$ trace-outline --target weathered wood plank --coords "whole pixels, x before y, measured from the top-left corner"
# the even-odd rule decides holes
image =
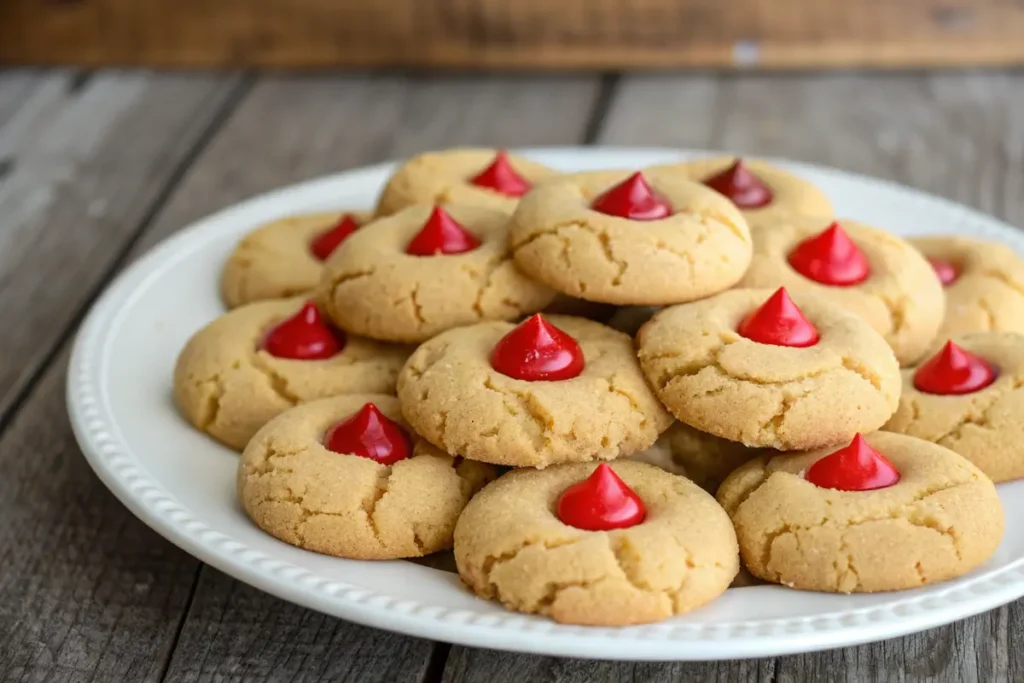
[[[774,155],[832,165],[913,185],[978,207],[1019,224],[1024,224],[1024,75],[968,73],[927,76],[911,74],[790,76],[784,75],[707,76],[632,76],[621,80],[597,140],[605,144],[729,149],[746,154]],[[1009,639],[1009,624],[1019,624],[1024,615],[1024,603],[1019,602],[960,623],[887,642],[773,660],[681,666],[673,664],[651,665],[640,673],[639,665],[521,656],[453,647],[445,672],[445,682],[473,681],[500,670],[502,680],[617,680],[634,676],[643,680],[784,681],[824,680],[865,681],[1018,681],[1024,668],[1024,655]]]
[[[150,230],[141,239],[136,253],[191,221],[255,193],[333,171],[456,144],[517,146],[580,143],[598,91],[598,78],[494,78],[450,77],[425,80],[385,75],[381,77],[270,79],[259,81],[191,169]],[[370,630],[310,612],[243,586],[205,567],[166,677],[172,681],[235,680],[421,680],[430,659],[434,644]]]
[[[240,85],[236,77],[201,77],[112,72],[99,74],[78,90],[70,73],[48,74],[0,129],[0,159],[5,159],[9,170],[0,186],[0,291],[17,291],[18,296],[0,296],[0,325],[6,331],[0,338],[0,425],[14,400],[50,353],[55,349],[68,325],[109,272],[171,183]]]
[[[48,370],[0,439],[0,614],[0,681],[158,681],[192,590],[198,562],[164,541],[132,516],[96,479],[74,441],[64,406],[64,382],[68,356],[64,352]]]

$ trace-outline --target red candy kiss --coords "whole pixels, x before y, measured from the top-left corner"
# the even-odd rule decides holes
[[[439,254],[457,254],[471,251],[480,246],[480,241],[457,222],[440,207],[435,207],[422,228],[412,239],[406,250],[408,254],[419,256],[431,256]]]
[[[799,243],[789,255],[789,263],[797,272],[810,279],[823,284],[837,286],[850,286],[865,281],[870,274],[870,266],[865,256],[838,223],[833,222],[826,230]]]
[[[310,244],[310,250],[321,261],[326,260],[343,241],[359,228],[358,224],[350,214],[345,214],[333,227],[315,237]]]
[[[741,209],[753,209],[767,206],[773,199],[773,195],[770,189],[754,174],[748,169],[741,159],[737,159],[730,167],[716,174],[705,179],[702,183],[728,198]]]
[[[531,188],[531,184],[525,179],[512,167],[505,150],[498,150],[491,164],[469,181],[473,185],[494,190],[501,194],[512,197],[521,197]]]
[[[274,357],[299,360],[320,360],[332,357],[344,348],[345,340],[343,333],[333,329],[327,325],[313,302],[306,302],[298,312],[269,330],[262,341],[262,348]]]
[[[799,243],[790,254],[788,260],[791,266],[802,275],[821,284],[836,286],[849,286],[857,284],[867,279],[871,272],[869,263],[863,253],[851,239],[838,223],[833,222],[826,230]]]
[[[619,184],[611,188],[594,200],[591,209],[609,215],[641,221],[662,219],[672,214],[673,210],[668,202],[654,193],[641,173],[637,172]]]
[[[607,463],[601,463],[587,479],[571,486],[562,493],[557,505],[557,515],[563,523],[576,528],[592,531],[604,531],[631,527],[645,521],[646,511],[643,502],[635,492],[629,488]]]
[[[821,488],[833,489],[845,491],[866,491],[884,488],[894,485],[900,480],[900,473],[891,462],[868,444],[861,435],[857,434],[850,444],[824,457],[813,464],[807,471],[805,477],[807,481]]]
[[[352,455],[368,458],[384,465],[391,465],[410,456],[411,449],[408,437],[398,425],[381,413],[373,403],[367,403],[354,415],[336,424],[327,431],[324,444],[326,448],[336,453]]]
[[[940,352],[920,365],[914,374],[914,385],[918,390],[926,393],[942,395],[960,395],[978,391],[990,385],[996,379],[997,373],[994,367],[980,357],[965,350],[949,340]]]
[[[957,280],[959,276],[959,272],[953,264],[947,260],[936,258],[928,258],[928,260],[941,283],[944,287],[948,286]]]
[[[519,325],[501,339],[494,347],[491,358],[491,365],[497,371],[512,378],[529,381],[554,381],[571,379],[580,375],[584,367],[584,357],[582,351],[574,338],[545,320],[539,313]]]
[[[779,346],[796,347],[807,347],[815,345],[819,340],[818,331],[791,299],[784,287],[780,288],[757,309],[746,317],[740,324],[738,331],[742,336],[759,343]]]

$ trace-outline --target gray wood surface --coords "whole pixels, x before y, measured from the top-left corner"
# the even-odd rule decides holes
[[[531,145],[603,144],[711,147],[800,158],[885,177],[942,194],[1024,224],[1024,75],[1011,73],[770,75],[413,77],[394,75],[290,77],[17,70],[0,74],[0,341],[0,680],[350,681],[803,681],[1013,681],[1024,680],[1024,656],[1012,639],[1024,620],[1019,602],[955,625],[883,643],[792,657],[694,664],[609,663],[511,654],[442,645],[356,626],[279,601],[201,565],[137,522],[92,475],[76,447],[64,412],[63,384],[70,334],[91,300],[122,265],[192,220],[254,194],[302,179],[431,148],[458,144]]]

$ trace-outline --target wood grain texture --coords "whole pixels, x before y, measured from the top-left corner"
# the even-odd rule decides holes
[[[113,72],[98,75],[79,89],[72,73],[45,74],[0,127],[0,158],[10,169],[0,183],[0,290],[18,292],[0,300],[0,423],[17,395],[59,343],[64,330],[114,266],[124,244],[133,239],[238,86],[236,77],[171,76]]]
[[[596,141],[603,144],[727,149],[750,155],[773,155],[826,164],[898,181],[962,201],[1021,225],[1024,221],[1024,74],[965,73],[940,75],[855,75],[633,76],[620,81]],[[517,655],[455,647],[448,658],[444,679],[448,683],[483,680],[499,670],[500,680],[581,681],[650,680],[741,681],[937,681],[1018,681],[1024,673],[1024,653],[1013,642],[1014,629],[1024,623],[1024,602],[1018,602],[959,623],[894,640],[857,647],[774,659],[687,665],[611,663]]]
[[[256,193],[315,176],[432,149],[462,144],[514,146],[579,143],[598,93],[597,77],[505,78],[452,77],[423,80],[391,77],[264,79],[255,86],[186,175],[181,184],[139,244],[135,254],[193,220]],[[244,680],[249,681],[388,681],[421,680],[428,667],[434,644],[363,628],[305,610],[243,586],[205,567],[166,678],[172,681]]]
[[[0,439],[0,614],[0,681],[158,681],[170,653],[179,623],[192,590],[198,562],[156,535],[131,515],[95,477],[75,443],[65,411],[63,390],[68,356],[64,352],[49,369]]]
[[[0,62],[102,65],[331,67],[336,66],[411,66],[601,68],[704,66],[786,67],[1020,64],[1024,57],[1024,6],[1010,0],[866,0],[850,3],[822,3],[817,0],[734,0],[726,3],[709,0],[429,0],[350,0],[341,3],[330,0],[149,0],[63,0],[59,2],[8,0],[0,4]]]

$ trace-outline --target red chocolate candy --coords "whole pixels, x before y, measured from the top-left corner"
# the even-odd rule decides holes
[[[593,202],[591,208],[596,211],[609,215],[641,221],[662,219],[674,213],[671,205],[663,198],[657,195],[648,184],[641,172],[637,172],[619,184],[614,186],[596,198]]]
[[[458,254],[474,250],[480,246],[479,239],[454,220],[451,216],[440,207],[435,207],[422,228],[412,239],[406,250],[408,254],[419,256],[432,256],[440,254]]]
[[[704,180],[704,184],[730,199],[736,206],[742,209],[752,209],[764,207],[773,201],[773,193],[755,174],[748,169],[741,159],[737,158],[730,167]]]
[[[820,459],[808,468],[805,477],[807,481],[821,488],[833,489],[845,491],[866,491],[884,488],[894,485],[900,480],[900,473],[891,462],[868,444],[858,433],[850,444]]]
[[[738,331],[744,337],[759,343],[779,346],[798,347],[807,347],[815,345],[819,340],[818,331],[791,299],[784,287],[780,288],[757,309],[750,314],[741,322]]]
[[[574,338],[548,322],[538,313],[519,325],[506,335],[495,345],[491,358],[491,365],[497,371],[507,376],[526,381],[554,381],[571,379],[580,375],[584,368],[584,357],[582,351]]]
[[[979,356],[967,351],[951,341],[947,341],[941,351],[920,365],[914,375],[914,385],[918,390],[926,393],[944,395],[961,395],[981,390],[994,382],[998,374],[995,368]]]
[[[321,261],[325,261],[343,241],[360,227],[352,215],[346,213],[334,226],[316,236],[310,243],[310,251]]]
[[[928,260],[940,281],[944,287],[948,286],[957,280],[960,274],[955,266],[949,261],[939,258],[929,257]]]
[[[367,403],[355,414],[332,426],[325,435],[324,444],[327,449],[336,453],[352,455],[368,458],[384,465],[391,465],[410,456],[411,450],[409,438],[401,427],[381,413],[374,403]]]
[[[499,150],[496,154],[492,163],[477,175],[470,179],[470,183],[476,186],[494,190],[501,194],[511,197],[520,197],[530,190],[531,184],[512,167],[505,150]]]
[[[866,257],[838,223],[833,222],[826,230],[799,243],[790,254],[788,260],[791,266],[802,275],[821,284],[836,286],[851,286],[864,281],[870,276],[871,268]]]
[[[644,503],[634,491],[628,487],[607,463],[601,463],[587,479],[571,486],[563,492],[557,503],[557,516],[563,523],[576,528],[592,531],[603,531],[626,528],[642,523],[646,515]]]
[[[345,337],[343,333],[327,325],[313,302],[307,301],[298,312],[270,329],[263,338],[261,346],[271,355],[280,358],[300,360],[320,360],[330,358],[342,350],[345,345]]]

